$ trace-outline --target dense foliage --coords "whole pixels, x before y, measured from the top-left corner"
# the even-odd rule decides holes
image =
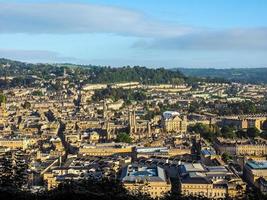
[[[108,87],[105,89],[97,90],[92,97],[92,100],[94,101],[98,101],[108,98],[114,99],[112,100],[116,101],[122,99],[127,102],[132,101],[144,101],[147,97],[145,92],[141,90],[133,90],[118,88],[114,88]]]
[[[201,101],[192,101],[189,107],[188,111],[191,113],[199,113],[203,110],[208,108],[210,112],[216,114],[220,116],[236,115],[251,114],[256,114],[263,113],[267,112],[266,108],[267,104],[266,100],[261,102],[256,103],[252,101],[248,100],[239,102],[220,102],[222,101],[208,102],[208,103],[203,100]]]
[[[120,183],[115,181],[105,180],[99,182],[91,181],[90,180],[77,183],[73,182],[66,183],[60,186],[56,190],[34,193],[24,192],[20,191],[15,188],[7,188],[9,189],[0,188],[0,199],[19,200],[59,200],[64,199],[77,200],[89,200],[87,199],[96,200],[100,199],[105,200],[152,200],[149,196],[139,193],[133,194],[127,192]],[[184,197],[179,194],[178,191],[173,191],[170,193],[165,195],[161,200],[209,200],[207,198],[196,196],[195,197],[191,196]],[[253,188],[247,191],[246,196],[244,199],[249,200],[253,200],[266,199],[266,195],[264,195],[260,192]]]
[[[189,126],[188,130],[191,132],[198,133],[205,139],[212,141],[217,137],[230,138],[252,138],[259,137],[266,138],[266,133],[261,131],[254,127],[253,128],[249,128],[245,130],[240,129],[240,130],[233,126],[224,126],[221,128],[220,128],[216,125],[208,125],[200,123],[197,123],[197,124]]]
[[[155,69],[151,69],[144,67],[134,66],[136,67],[131,67],[127,66],[127,67],[118,68],[104,67],[92,67],[91,66],[90,71],[95,75],[91,77],[91,82],[96,83],[110,83],[119,82],[138,81],[145,84],[170,83],[170,84],[175,83],[179,83],[183,82],[184,77],[179,71],[175,72],[170,71],[163,68]]]
[[[50,191],[41,192],[37,193],[32,193],[24,192],[20,191],[15,188],[7,188],[9,189],[0,188],[0,198],[3,199],[9,199],[9,200],[13,199],[42,200],[73,199],[77,200],[90,199],[94,200],[98,199],[107,200],[139,200],[152,200],[152,198],[147,195],[139,193],[130,193],[124,188],[120,182],[109,180],[96,181],[90,180],[85,181],[77,182],[70,181],[60,185],[57,189]],[[162,200],[189,200],[206,199],[208,198],[196,197],[183,197],[179,195],[176,191],[175,193],[170,193],[163,197]]]
[[[129,134],[122,132],[124,133],[120,133],[117,135],[116,142],[131,143],[132,141],[132,140]]]
[[[83,84],[90,83],[104,83],[127,82],[131,82],[136,81],[140,82],[144,84],[178,84],[184,82],[184,75],[178,71],[174,72],[163,68],[153,69],[138,66],[130,67],[129,66],[116,68],[108,67],[104,67],[88,65],[60,64],[33,64],[15,61],[4,59],[0,59],[0,76],[5,77],[14,77],[7,85],[12,87],[24,85],[28,86],[32,86],[35,81],[41,79],[49,80],[50,79],[54,79],[56,77],[61,77],[65,76],[70,82],[74,82],[78,84],[82,82]],[[4,87],[7,83],[4,79],[0,79],[0,86]]]
[[[34,91],[32,93],[33,96],[43,96],[43,95],[42,91],[38,90]]]
[[[267,83],[267,75],[266,77],[267,72],[267,68],[240,68],[224,69],[204,68],[198,69],[200,68],[180,68],[179,70],[187,76],[190,76],[204,78],[202,77],[211,78],[215,78],[224,79],[230,81],[246,83]]]
[[[0,93],[0,106],[1,104],[2,103],[6,103],[6,96],[4,94]]]
[[[26,163],[22,160],[18,158],[16,158],[16,155],[9,153],[8,153],[3,156],[0,157],[0,188],[20,188],[25,184],[27,183],[27,178],[28,180],[27,173],[28,172],[26,172],[28,168]]]
[[[251,114],[262,113],[263,111],[262,109],[258,109],[255,104],[254,102],[250,101],[246,101],[242,102],[234,102],[236,103],[227,102],[227,105],[217,108],[218,114],[221,115],[234,115],[247,114]]]
[[[211,141],[212,141],[217,137],[221,135],[220,131],[218,127],[214,125],[208,125],[200,123],[197,123],[197,124],[189,126],[188,129],[188,131],[195,133],[199,133],[203,138],[208,140]]]

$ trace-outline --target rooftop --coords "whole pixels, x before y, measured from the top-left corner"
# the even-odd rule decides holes
[[[255,169],[267,169],[267,161],[249,161],[246,163],[250,168]]]
[[[201,173],[195,172],[191,172],[181,179],[181,181],[184,185],[185,183],[196,184],[211,184],[212,182],[211,180],[207,179],[205,175]]]
[[[187,164],[183,164],[180,168],[181,172],[183,173],[198,172],[202,172],[206,171],[204,167],[201,163],[185,163]]]
[[[215,155],[217,154],[212,150],[204,149],[205,150],[201,150],[201,153],[204,155],[210,156]]]
[[[166,182],[167,180],[167,178],[164,169],[163,169],[159,167],[140,167],[132,165],[128,165],[122,172],[122,176],[121,177],[123,182],[127,182],[146,181],[150,181],[155,182],[162,181]]]

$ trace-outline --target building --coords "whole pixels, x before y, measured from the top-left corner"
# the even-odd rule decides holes
[[[206,165],[213,165],[216,161],[219,156],[217,156],[215,150],[211,148],[207,149],[202,149],[200,153],[201,162]]]
[[[171,111],[167,111],[163,113],[162,122],[162,124],[164,131],[169,132],[186,133],[187,131],[187,117],[185,116],[181,117],[179,113],[177,112]]]
[[[265,116],[235,116],[231,117],[226,117],[222,119],[222,125],[225,126],[234,126],[238,128],[239,129],[258,128],[257,129],[261,130],[263,127],[264,122],[267,120],[267,117]]]
[[[6,147],[12,149],[20,149],[24,150],[27,149],[30,144],[30,140],[23,138],[19,139],[15,139],[11,138],[11,139],[6,138],[2,139],[4,138],[0,139],[0,147]]]
[[[3,129],[7,124],[7,116],[8,114],[6,110],[6,105],[3,101],[1,104],[0,102],[0,128]]]
[[[262,192],[264,190],[266,190],[267,170],[267,161],[258,161],[250,160],[252,161],[247,161],[244,168],[243,174],[249,184],[253,185],[259,188],[261,188]]]
[[[165,194],[171,190],[171,186],[170,181],[166,174],[166,173],[163,168],[157,167],[152,168],[146,167],[140,167],[132,165],[129,165],[122,170],[121,180],[123,184],[123,185],[129,192],[134,193],[132,194],[137,193],[141,192],[141,193],[150,195],[153,198],[157,198],[161,197]]]
[[[43,180],[48,190],[58,187],[59,184],[69,180],[76,181],[87,179],[98,181],[102,180],[104,178],[113,179],[117,179],[117,174],[121,166],[125,166],[131,162],[131,157],[128,156],[124,157],[123,156],[117,157],[113,156],[109,157],[104,157],[82,156],[72,156],[67,158],[65,163],[61,163],[61,159],[59,159],[50,164],[47,168],[43,170]]]
[[[135,107],[133,110],[129,110],[128,115],[129,130],[130,134],[133,139],[140,139],[146,137],[150,137],[151,135],[151,126],[149,121],[147,120],[137,120]]]
[[[103,89],[107,88],[107,84],[88,84],[84,86],[83,89],[87,91],[88,90],[96,90]]]
[[[217,199],[223,199],[227,197],[234,198],[243,196],[246,188],[246,186],[242,179],[230,171],[227,167],[223,166],[206,166],[200,163],[184,164],[179,167],[180,183],[180,191],[183,196],[200,196],[208,198]]]
[[[267,154],[267,141],[261,138],[255,138],[254,140],[250,139],[226,139],[219,137],[215,139],[214,146],[217,152],[221,154],[224,154],[222,153],[226,152],[233,155],[240,155],[244,156],[244,155],[262,156]]]
[[[266,195],[267,193],[267,179],[266,179],[262,177],[261,176],[258,180],[258,185],[261,192]]]
[[[136,147],[135,152],[137,158],[141,157],[145,157],[148,158],[153,156],[164,157],[169,158],[169,157],[185,155],[190,155],[191,153],[191,147],[181,146],[177,148],[167,147],[156,146],[158,147]]]
[[[98,143],[100,139],[100,138],[99,134],[95,131],[93,131],[88,134],[89,140],[90,142],[94,143]]]
[[[133,147],[131,146],[127,146],[126,144],[116,143],[104,143],[102,144],[98,144],[94,145],[88,144],[82,144],[80,148],[79,149],[79,154],[83,155],[92,156],[102,156],[121,155],[132,155],[133,151]]]

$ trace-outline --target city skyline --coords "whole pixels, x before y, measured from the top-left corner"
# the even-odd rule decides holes
[[[115,0],[109,1],[101,0],[75,1],[67,0],[55,1],[43,0],[38,2],[29,0],[18,1],[14,0],[10,1],[0,0],[0,57],[32,62],[41,62],[58,63],[65,62],[82,64],[109,65],[115,67],[129,65],[138,65],[152,67],[178,68],[185,67],[213,67],[217,68],[248,67],[267,67],[267,60],[265,55],[267,48],[267,16],[266,12],[267,4],[261,0],[251,2],[235,1],[212,1],[208,0],[200,1],[160,1],[123,1]]]
[[[53,199],[93,199],[140,200],[238,199],[255,200],[267,199],[267,75],[267,5],[266,0],[243,1],[239,0],[85,0],[0,0],[0,199],[48,200]]]

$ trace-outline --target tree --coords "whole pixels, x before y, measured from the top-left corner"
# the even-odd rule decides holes
[[[6,96],[4,94],[0,94],[0,106],[2,103],[6,103]]]
[[[260,132],[259,129],[255,128],[257,127],[251,127],[253,128],[249,128],[248,127],[247,132],[248,137],[254,138],[260,136]]]
[[[1,156],[0,161],[0,187],[9,187],[13,186],[13,170],[12,161],[12,157],[11,153],[6,153],[6,154]]]
[[[31,105],[31,103],[27,101],[26,100],[22,106],[24,109],[30,109]]]
[[[227,152],[224,152],[222,155],[222,160],[225,162],[229,162],[227,161],[232,160],[232,156]]]
[[[173,78],[171,81],[172,84],[177,85],[184,83],[184,79],[180,78]]]
[[[236,135],[238,138],[247,137],[247,132],[244,130],[238,130],[236,133]]]
[[[123,132],[121,133],[120,133],[117,135],[116,142],[118,142],[131,143],[132,142],[132,138],[129,136],[130,135],[124,132]]]
[[[35,90],[37,91],[33,91],[32,94],[34,96],[43,96],[43,94],[41,90]]]
[[[6,153],[0,157],[0,188],[12,188],[21,189],[23,185],[27,184],[28,177],[27,173],[28,165],[24,154],[20,154],[20,152],[8,152]]]
[[[226,138],[235,138],[236,136],[234,128],[229,126],[225,126],[221,128],[221,132],[223,137]]]
[[[192,132],[199,133],[201,136],[202,137],[206,139],[211,141],[212,140],[216,137],[220,135],[220,134],[216,129],[216,127],[211,126],[200,123],[198,123],[194,125],[190,127],[189,126],[189,131]]]
[[[12,157],[13,159],[13,181],[14,185],[18,188],[21,188],[27,184],[28,176],[27,170],[28,168],[28,159],[27,155],[20,151],[16,151],[18,152],[14,152]]]

